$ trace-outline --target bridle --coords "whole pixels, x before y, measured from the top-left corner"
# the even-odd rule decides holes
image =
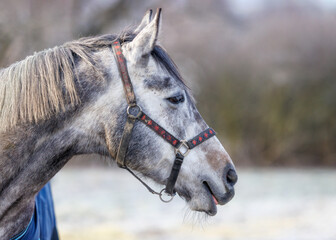
[[[158,124],[142,111],[141,107],[136,103],[136,99],[128,72],[125,58],[122,53],[120,42],[118,40],[113,42],[112,47],[114,55],[118,64],[119,73],[121,77],[128,106],[126,110],[127,114],[127,119],[117,153],[116,159],[118,166],[127,170],[143,184],[151,193],[159,195],[160,199],[164,202],[170,202],[173,198],[175,194],[174,188],[184,157],[186,157],[190,151],[192,149],[215,135],[215,131],[211,128],[206,129],[196,136],[188,141],[184,140],[180,140],[175,137]],[[134,125],[137,120],[142,122],[175,148],[175,160],[173,164],[171,172],[167,180],[166,187],[159,192],[155,191],[139,178],[132,170],[128,168],[125,162],[125,158]],[[171,198],[167,200],[162,197],[164,193],[168,194]]]

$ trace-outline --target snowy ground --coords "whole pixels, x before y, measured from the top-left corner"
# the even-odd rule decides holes
[[[258,169],[238,169],[239,180],[237,184],[235,197],[228,205],[219,207],[218,214],[214,217],[203,218],[188,211],[184,202],[177,197],[169,204],[164,204],[155,196],[151,194],[126,171],[112,168],[76,168],[70,167],[60,171],[52,182],[57,218],[61,239],[66,240],[106,239],[129,240],[171,240],[263,240],[336,240],[336,170]]]

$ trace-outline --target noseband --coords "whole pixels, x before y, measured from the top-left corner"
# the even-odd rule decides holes
[[[127,170],[143,184],[151,193],[159,195],[160,199],[164,202],[170,202],[173,198],[175,194],[174,188],[183,160],[188,154],[190,150],[212,137],[216,134],[212,128],[208,128],[193,138],[187,141],[185,140],[180,140],[175,137],[158,124],[142,111],[141,107],[136,103],[136,99],[127,69],[126,61],[121,50],[121,46],[119,41],[113,41],[112,47],[118,66],[119,72],[121,77],[128,106],[126,110],[127,114],[127,120],[123,132],[122,138],[119,145],[116,159],[118,166]],[[134,125],[137,120],[140,121],[155,132],[167,142],[173,146],[175,150],[175,160],[173,164],[171,172],[167,180],[166,187],[159,192],[155,191],[144,182],[131,170],[126,166],[125,159],[132,132]],[[167,194],[171,197],[167,200],[163,198],[163,193]]]

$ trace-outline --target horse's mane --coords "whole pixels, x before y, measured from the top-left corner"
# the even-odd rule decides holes
[[[93,69],[99,73],[98,75],[103,76],[93,57],[94,51],[100,48],[110,46],[115,39],[125,42],[131,41],[135,37],[131,31],[126,31],[118,36],[112,34],[95,37],[89,37],[69,42],[59,46],[39,52],[4,69],[0,70],[0,131],[8,129],[20,123],[35,123],[47,119],[56,114],[65,111],[66,107],[74,107],[80,104],[81,100],[79,96],[76,81],[76,75],[75,64],[78,57],[90,65]],[[162,47],[156,46],[151,55],[172,74],[176,77],[181,79],[176,66]]]
[[[0,70],[0,130],[4,130],[16,125],[19,123],[36,122],[47,119],[51,116],[65,110],[66,106],[75,106],[79,104],[80,100],[76,86],[75,79],[76,81],[75,61],[78,56],[98,71],[93,56],[93,49],[103,45],[107,45],[111,43],[113,39],[117,39],[115,35],[109,35],[107,36],[84,38],[59,46],[39,52],[4,69]]]

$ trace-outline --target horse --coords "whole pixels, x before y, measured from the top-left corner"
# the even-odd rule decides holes
[[[139,25],[132,29],[125,30],[118,34],[110,34],[93,37],[87,37],[39,52],[0,71],[0,239],[24,239],[30,225],[41,226],[37,238],[46,239],[58,239],[49,181],[74,155],[95,153],[116,161],[119,166],[130,171],[153,193],[157,194],[165,201],[164,196],[173,197],[176,193],[185,200],[191,210],[202,212],[212,216],[217,213],[217,204],[224,205],[234,197],[234,186],[237,181],[237,175],[232,160],[216,136],[214,130],[208,127],[195,106],[195,101],[180,74],[177,67],[164,48],[158,44],[158,36],[161,23],[161,9],[158,9],[154,17],[152,10],[147,11]],[[159,193],[155,192],[140,178],[138,174],[166,187]]]

